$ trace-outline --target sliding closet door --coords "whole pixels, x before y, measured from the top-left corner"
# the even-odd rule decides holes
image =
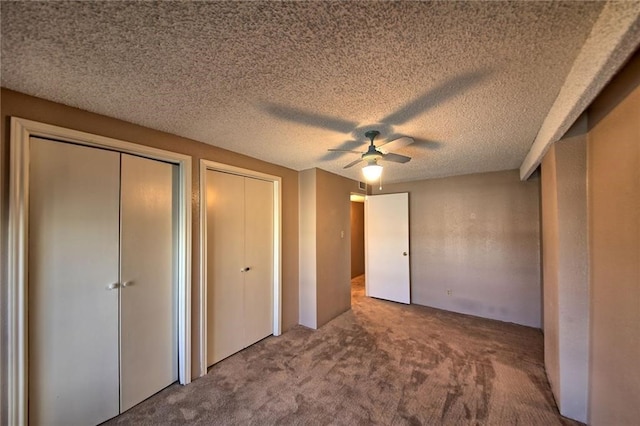
[[[244,318],[244,292],[243,281],[245,272],[244,253],[244,177],[208,170],[206,179],[207,185],[207,300],[208,307],[207,340],[207,364],[211,365],[244,348],[243,326]]]
[[[122,154],[121,181],[121,294],[120,308],[121,356],[121,411],[125,411],[178,379],[177,336],[177,310],[175,282],[174,223],[174,174],[178,172],[176,166],[162,162],[130,155]]]
[[[245,284],[245,347],[250,345],[272,334],[273,328],[272,303],[273,297],[273,211],[273,182],[269,182],[251,178],[245,178],[245,261],[250,270],[244,274]]]
[[[119,410],[118,395],[119,382],[118,363],[118,290],[114,286],[118,279],[119,202],[119,153],[81,146],[31,138],[29,209],[28,312],[29,424],[62,425],[98,424],[118,414]]]

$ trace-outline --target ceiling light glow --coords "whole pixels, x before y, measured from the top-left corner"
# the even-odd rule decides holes
[[[383,167],[377,164],[377,162],[373,161],[365,166],[362,170],[364,176],[367,181],[374,181],[380,178],[382,171]]]

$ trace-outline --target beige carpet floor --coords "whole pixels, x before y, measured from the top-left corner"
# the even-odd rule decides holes
[[[184,387],[175,384],[107,423],[145,425],[193,424],[206,425],[373,425],[579,425],[559,415],[544,372],[542,333],[536,329],[463,315],[415,305],[408,306],[364,297],[363,276],[353,281],[352,309],[315,331],[298,326],[279,337],[270,337],[213,366],[207,375]]]

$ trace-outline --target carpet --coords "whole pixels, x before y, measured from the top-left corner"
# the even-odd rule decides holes
[[[543,335],[537,329],[464,315],[416,305],[403,305],[364,296],[364,276],[352,281],[352,308],[316,331],[298,326],[278,337],[269,337],[214,365],[205,376],[187,386],[173,385],[105,424],[165,425],[182,424],[205,425],[509,425],[580,425],[559,415],[544,371],[543,360]]]

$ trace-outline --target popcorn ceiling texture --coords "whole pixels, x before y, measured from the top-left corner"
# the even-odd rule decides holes
[[[317,167],[361,181],[360,167],[341,168],[356,158],[355,154],[327,153],[327,148],[365,149],[364,131],[373,127],[382,131],[380,140],[399,135],[413,136],[417,142],[396,152],[414,158],[407,164],[385,163],[384,180],[389,182],[518,168],[526,155],[605,3],[595,2],[254,2],[1,2],[2,85],[7,88],[201,141],[297,170]]]
[[[532,146],[520,169],[521,178],[527,178],[537,168],[548,148],[565,134],[634,51],[640,44],[640,1],[633,2],[608,2],[600,14],[566,78],[562,88],[542,125]],[[602,47],[608,45],[608,50]]]

